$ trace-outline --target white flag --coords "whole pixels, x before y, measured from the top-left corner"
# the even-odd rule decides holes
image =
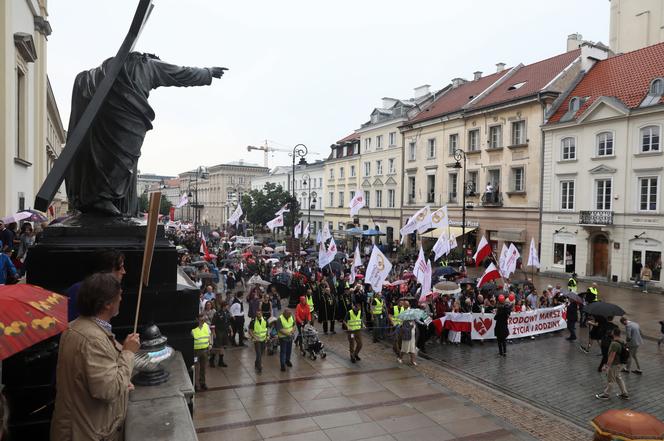
[[[329,228],[329,224],[328,223],[324,223],[323,225],[323,229],[322,234],[323,241],[325,241],[333,237],[332,236],[332,235]]]
[[[431,213],[431,227],[436,228],[442,228],[447,229],[449,226],[448,210],[447,206],[445,206]]]
[[[327,253],[323,242],[321,241],[319,244],[319,248],[318,255],[319,259],[318,260],[319,268],[323,268],[328,263],[327,260]]]
[[[434,245],[433,250],[435,254],[434,261],[438,260],[442,256],[448,254],[450,251],[450,240],[447,235],[447,231],[443,231]]]
[[[352,284],[355,282],[356,274],[356,268],[362,265],[361,257],[360,254],[359,245],[358,243],[354,252],[354,256],[351,265],[350,283]]]
[[[426,268],[423,279],[421,283],[421,292],[420,297],[418,303],[425,302],[428,295],[431,291],[432,281],[432,265],[429,259],[426,264]]]
[[[304,238],[305,237],[308,237],[310,234],[310,225],[311,224],[307,223],[302,234]]]
[[[316,243],[318,244],[323,242],[322,234],[321,230],[318,230],[317,232],[316,239]]]
[[[187,204],[188,202],[188,198],[187,193],[185,193],[182,195],[180,200],[176,206],[176,208],[180,208]]]
[[[267,223],[266,226],[271,229],[269,230],[273,230],[276,228],[283,227],[284,225],[284,220],[283,215],[280,215],[275,218]]]
[[[450,233],[449,244],[449,251],[453,250],[453,249],[457,248],[458,244],[457,243],[456,236],[453,234],[455,233]]]
[[[275,213],[275,216],[279,216],[285,213],[289,212],[288,205],[287,203],[286,205],[285,205]]]
[[[503,243],[499,259],[498,266],[498,267],[501,272],[501,273],[505,273],[505,260],[507,256],[508,250],[508,248],[505,243]]]
[[[243,213],[243,212],[239,203],[238,205],[230,217],[229,216],[228,222],[231,224],[236,224],[240,221],[239,220]]]
[[[375,292],[382,292],[383,283],[389,274],[392,268],[392,264],[382,252],[374,244],[370,259],[366,269],[365,280],[366,283],[370,284]]]
[[[422,246],[420,246],[419,254],[414,267],[413,273],[416,278],[418,282],[422,283],[423,278],[426,271],[426,261],[423,250]]]
[[[327,259],[328,263],[332,262],[335,258],[338,251],[334,238],[332,237],[328,246],[327,251]]]
[[[540,262],[538,257],[537,250],[535,245],[534,238],[531,238],[530,248],[529,252],[529,256],[527,265],[533,267],[540,268]]]
[[[503,277],[508,277],[516,271],[517,261],[520,257],[520,254],[515,246],[512,242],[508,248],[508,252],[504,262],[504,268],[505,272],[502,273]]]
[[[301,236],[302,228],[302,221],[300,221],[295,225],[294,230],[294,236],[295,238],[299,238]]]
[[[422,233],[431,228],[431,222],[432,224],[430,208],[428,205],[416,213],[415,217],[417,228],[418,233]]]
[[[365,206],[365,199],[364,190],[358,189],[355,193],[354,197],[351,200],[349,204],[350,212],[350,216],[353,217],[359,212],[361,208]]]
[[[404,240],[407,235],[411,234],[417,230],[417,227],[416,222],[413,215],[407,222],[400,230],[401,240],[402,245],[404,241]]]

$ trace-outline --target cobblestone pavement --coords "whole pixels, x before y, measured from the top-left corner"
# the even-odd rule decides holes
[[[195,394],[194,420],[200,440],[249,441],[267,439],[281,441],[319,440],[414,441],[472,441],[480,439],[506,441],[561,440],[591,439],[586,432],[580,437],[554,437],[555,431],[548,436],[538,437],[517,428],[500,414],[494,414],[436,379],[442,371],[438,366],[426,362],[417,369],[397,364],[394,358],[380,345],[366,344],[361,361],[352,365],[345,355],[345,335],[323,337],[329,346],[327,359],[313,361],[295,352],[292,357],[293,367],[280,373],[277,354],[265,358],[263,374],[256,374],[253,368],[254,353],[252,348],[233,348],[226,353],[227,368],[208,368],[207,379],[209,390]],[[471,390],[476,387],[461,380],[455,380]]]
[[[626,408],[651,413],[664,420],[664,389],[661,382],[661,373],[664,367],[664,355],[654,342],[646,341],[639,351],[639,358],[644,375],[623,374],[631,399],[627,403],[613,396],[610,401],[599,401],[593,396],[604,388],[607,376],[596,371],[601,359],[599,347],[594,346],[589,355],[579,350],[578,344],[566,341],[567,331],[542,335],[534,339],[519,339],[507,344],[508,356],[504,358],[498,356],[496,341],[488,341],[484,344],[474,343],[472,347],[465,345],[438,344],[438,339],[427,344],[427,355],[433,361],[456,369],[474,379],[504,392],[512,396],[575,422],[586,428],[592,418],[605,410],[613,408]],[[587,328],[578,333],[582,342],[587,340]],[[614,386],[614,393],[619,392]]]

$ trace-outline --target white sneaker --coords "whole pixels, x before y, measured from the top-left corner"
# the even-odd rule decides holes
[[[397,362],[401,364],[403,363],[402,359],[401,358],[397,358]]]
[[[412,365],[414,366],[418,366],[418,363],[417,362],[413,362]]]

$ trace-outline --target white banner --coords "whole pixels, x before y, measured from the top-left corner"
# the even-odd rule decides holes
[[[509,339],[526,337],[566,329],[566,307],[562,305],[552,308],[546,308],[523,312],[512,312],[508,320]],[[473,340],[491,339],[495,339],[495,325],[494,314],[472,313],[472,325],[471,334]]]
[[[254,243],[254,238],[253,236],[245,237],[240,236],[236,236],[235,241],[236,244],[241,245],[249,244],[250,245]]]

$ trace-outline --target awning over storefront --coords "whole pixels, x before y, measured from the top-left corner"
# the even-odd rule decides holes
[[[505,242],[525,242],[525,229],[511,228],[506,228],[491,233],[490,240],[501,240]]]
[[[435,239],[439,238],[443,231],[443,228],[437,228],[421,235],[422,237]],[[449,226],[449,234],[454,234],[456,238],[462,237],[463,233],[462,227],[457,227]],[[466,227],[465,232],[466,234],[477,229],[476,227]]]

